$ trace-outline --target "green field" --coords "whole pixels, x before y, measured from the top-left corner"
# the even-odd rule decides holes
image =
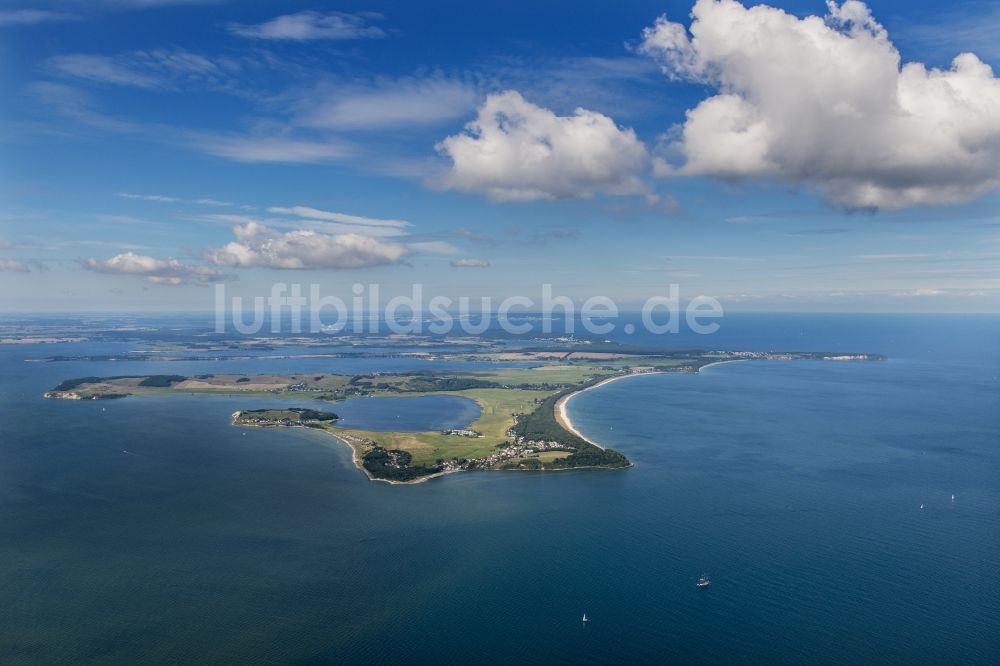
[[[476,373],[475,376],[511,386],[538,384],[550,384],[573,385],[581,383],[596,375],[609,375],[615,372],[611,370],[602,370],[601,366],[610,365],[610,361],[599,363],[564,363],[548,365],[543,365],[531,368],[506,368]]]
[[[506,432],[514,423],[513,414],[532,412],[537,406],[537,402],[552,394],[552,391],[544,391],[513,389],[472,389],[464,391],[436,392],[432,395],[453,395],[473,399],[480,407],[483,413],[468,427],[483,434],[479,439],[433,432],[415,433],[385,432],[345,429],[332,425],[327,428],[335,434],[343,433],[375,442],[387,449],[397,449],[409,452],[412,456],[414,465],[433,465],[437,460],[468,459],[484,457],[493,453],[496,447],[508,439]],[[414,393],[404,397],[416,397],[427,393]]]
[[[170,375],[87,377],[66,380],[44,395],[48,398],[73,400],[123,398],[132,395],[158,395],[198,393],[278,397],[300,402],[296,407],[248,412],[236,418],[237,424],[268,426],[303,426],[324,428],[354,448],[357,463],[373,478],[403,482],[418,481],[434,474],[469,469],[512,469],[621,468],[631,465],[623,454],[596,446],[567,430],[554,415],[559,398],[615,375],[656,371],[692,372],[712,361],[730,359],[788,360],[792,359],[881,360],[879,355],[830,356],[815,352],[697,352],[655,353],[635,348],[632,353],[596,348],[588,350],[530,351],[478,354],[435,354],[455,360],[531,363],[530,367],[500,367],[462,371],[342,375],[321,372],[289,375],[204,374],[193,377]],[[336,414],[326,413],[322,405],[363,397],[416,397],[429,395],[452,395],[475,400],[482,414],[468,427],[482,436],[428,432],[383,432],[340,428],[335,423]]]

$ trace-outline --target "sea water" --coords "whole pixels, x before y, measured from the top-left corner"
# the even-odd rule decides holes
[[[349,449],[322,432],[300,429],[239,429],[229,424],[232,410],[269,404],[266,399],[194,396],[78,402],[43,400],[40,393],[68,377],[107,374],[277,371],[253,362],[136,363],[106,362],[25,363],[24,358],[65,352],[88,353],[86,344],[0,349],[0,663],[210,662],[313,663],[469,661],[492,663],[671,662],[742,663],[997,663],[1000,650],[1000,319],[993,317],[915,317],[756,316],[730,320],[708,347],[851,351],[888,354],[888,362],[745,362],[714,366],[697,375],[657,375],[620,380],[573,398],[569,415],[586,436],[625,452],[636,465],[624,471],[494,472],[453,474],[414,486],[371,483],[352,465]],[[338,360],[318,359],[312,368],[336,373]],[[714,581],[708,590],[694,587],[701,573]],[[354,414],[360,423],[386,415]]]

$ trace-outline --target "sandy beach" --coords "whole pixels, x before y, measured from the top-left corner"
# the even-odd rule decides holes
[[[612,382],[633,377],[666,374],[668,372],[638,372],[610,377],[593,385],[562,397],[558,402],[555,409],[555,416],[558,422],[567,430],[596,447],[605,450],[604,446],[583,435],[573,424],[568,415],[567,406],[570,400],[583,392],[598,388]],[[391,480],[372,477],[360,459],[358,447],[349,441],[347,437],[327,428],[322,428],[324,432],[352,450],[352,463],[371,481],[381,482],[393,485],[408,485],[426,482],[432,479],[463,470],[448,470],[406,481]],[[713,362],[700,367],[697,372],[701,371],[712,366],[728,363],[740,362],[744,359],[735,359]],[[234,426],[241,412],[237,411],[232,414]],[[271,426],[256,426],[252,424],[246,424],[239,427],[273,427]],[[564,468],[567,469],[582,469],[582,467]],[[285,427],[305,427],[298,425]]]
[[[570,400],[583,392],[598,388],[612,382],[638,376],[648,376],[668,373],[664,372],[638,372],[611,377],[591,386],[569,394],[560,399],[556,405],[555,414],[557,421],[566,429],[587,442],[601,449],[605,448],[598,443],[584,436],[573,424],[568,416],[567,407]],[[712,362],[700,367],[697,372],[699,373],[703,370],[712,366],[743,361],[743,359],[734,359]]]
[[[634,373],[611,377],[586,388],[576,391],[565,396],[558,401],[556,405],[555,414],[556,418],[560,425],[577,436],[591,444],[603,450],[604,447],[583,435],[572,423],[567,414],[567,405],[570,400],[576,396],[585,392],[615,381],[635,376],[655,374],[662,374],[660,373]]]

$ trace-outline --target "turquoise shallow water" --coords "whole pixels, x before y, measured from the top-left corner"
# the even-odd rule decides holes
[[[351,464],[349,450],[325,434],[306,430],[235,429],[228,414],[248,404],[238,399],[193,397],[86,403],[44,401],[39,393],[68,375],[132,373],[120,364],[24,364],[25,349],[0,348],[0,663],[202,662],[207,663],[325,663],[457,661],[559,663],[631,661],[729,663],[997,663],[1000,628],[1000,320],[950,318],[882,319],[868,330],[856,318],[801,320],[803,336],[776,320],[770,345],[765,319],[745,328],[746,348],[786,348],[793,337],[799,349],[853,349],[890,354],[888,363],[758,362],[714,366],[698,376],[651,376],[619,381],[580,395],[570,405],[571,416],[585,434],[626,452],[637,465],[627,471],[455,474],[411,487],[369,483]],[[693,584],[701,572],[712,575],[714,586],[701,592]],[[740,332],[728,329],[729,344],[740,347]],[[254,371],[231,360],[226,371]]]

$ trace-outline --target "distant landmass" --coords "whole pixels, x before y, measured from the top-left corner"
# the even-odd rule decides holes
[[[232,375],[226,374],[87,377],[66,380],[44,394],[47,399],[102,400],[139,396],[181,394],[254,395],[331,403],[358,398],[403,397],[450,395],[471,399],[482,409],[479,417],[465,428],[431,432],[382,432],[339,426],[337,413],[305,407],[236,411],[232,423],[241,427],[308,427],[324,430],[352,448],[354,462],[370,479],[395,483],[417,483],[447,473],[477,470],[505,470],[622,469],[632,465],[625,455],[584,438],[570,423],[564,406],[572,396],[605,382],[634,375],[669,372],[695,372],[712,363],[748,360],[801,360],[858,361],[883,360],[882,355],[800,352],[711,351],[657,352],[617,345],[610,349],[560,349],[501,351],[478,353],[437,351],[435,357],[470,362],[470,370],[350,375],[315,373],[287,375]],[[531,364],[527,367],[482,369],[483,362]]]

